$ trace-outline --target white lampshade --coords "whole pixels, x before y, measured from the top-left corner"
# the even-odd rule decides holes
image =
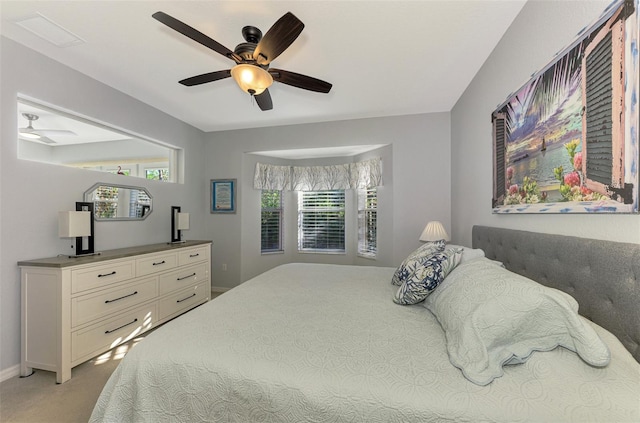
[[[188,230],[190,221],[189,213],[179,213],[181,212],[177,213],[177,230]]]
[[[64,238],[82,237],[91,236],[91,211],[60,211],[58,220],[59,226],[59,237]]]
[[[443,240],[448,241],[449,239],[448,235],[442,223],[438,221],[432,221],[427,224],[419,238],[420,241],[434,241]]]
[[[234,79],[242,90],[252,95],[258,95],[264,92],[273,82],[272,76],[265,70],[261,67],[249,64],[240,64],[235,66],[231,70],[231,74]]]

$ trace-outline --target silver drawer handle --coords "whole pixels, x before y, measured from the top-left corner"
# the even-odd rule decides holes
[[[105,334],[108,334],[116,331],[132,324],[133,324],[139,320],[136,318],[131,322],[130,322],[112,330],[109,330],[105,331]]]
[[[177,304],[178,303],[182,302],[188,299],[194,297],[192,296],[196,296],[196,293],[193,293],[193,294],[183,299],[179,300],[177,300]]]
[[[167,262],[164,260],[160,262],[156,262],[152,263],[153,266],[165,264]]]
[[[125,298],[130,297],[134,295],[138,294],[138,291],[135,291],[135,292],[118,298],[110,300],[105,300],[105,304],[111,303]]]
[[[193,273],[193,274],[183,277],[177,278],[177,281],[179,281],[190,278],[194,276],[196,276],[196,272]]]
[[[195,253],[197,254],[191,254],[189,257],[191,258],[200,256],[199,255],[199,253]]]
[[[116,274],[116,271],[112,271],[111,273],[105,274],[98,274],[98,278],[114,275]]]

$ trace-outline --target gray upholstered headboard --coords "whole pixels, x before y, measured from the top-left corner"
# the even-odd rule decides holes
[[[632,244],[598,240],[482,226],[474,226],[472,230],[472,247],[484,249],[486,257],[503,262],[507,269],[532,279],[544,285],[564,291],[573,296],[579,304],[579,313],[614,334],[640,363],[640,244]]]

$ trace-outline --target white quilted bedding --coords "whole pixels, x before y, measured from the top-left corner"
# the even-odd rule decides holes
[[[561,348],[548,352],[535,352],[525,364],[506,366],[504,375],[485,387],[472,384],[449,362],[443,330],[430,312],[421,305],[401,306],[391,301],[396,288],[389,283],[395,269],[391,268],[304,264],[289,264],[268,271],[156,330],[128,353],[103,389],[90,421],[95,422],[312,422],[640,422],[640,366],[612,334],[595,325],[595,329],[611,350],[611,363],[604,369],[590,367],[574,353]]]

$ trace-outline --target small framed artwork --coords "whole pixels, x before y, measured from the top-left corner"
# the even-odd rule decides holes
[[[210,186],[211,194],[211,213],[222,213],[231,214],[236,213],[236,198],[237,194],[236,189],[236,179],[213,179]]]

